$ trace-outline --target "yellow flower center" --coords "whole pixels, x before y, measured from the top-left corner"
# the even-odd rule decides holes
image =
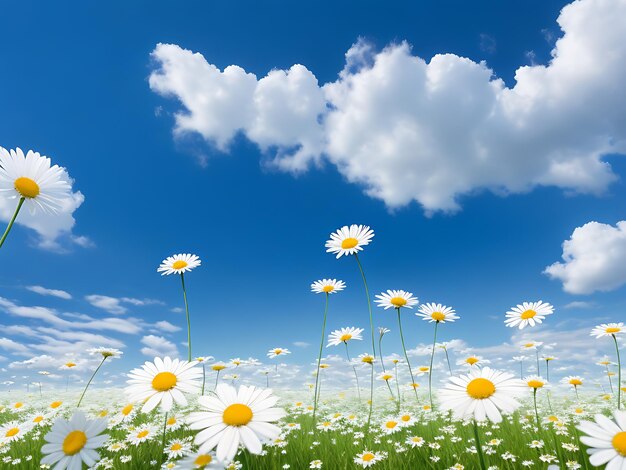
[[[621,328],[617,327],[607,327],[605,330],[606,333],[616,333],[621,331]]]
[[[389,374],[385,374],[382,376],[383,380],[388,381],[388,380],[392,379],[392,375]]]
[[[52,408],[55,409],[62,405],[62,401],[56,401],[50,404],[51,409]]]
[[[475,399],[485,399],[491,396],[495,393],[496,389],[494,384],[490,380],[483,378],[476,378],[469,382],[466,388],[467,392],[469,396]]]
[[[397,308],[405,306],[407,304],[407,300],[405,298],[401,297],[394,297],[390,299],[390,303],[396,307]]]
[[[177,270],[182,269],[188,266],[188,264],[186,261],[182,260],[176,260],[172,265],[172,269],[173,269]]]
[[[215,365],[211,367],[213,368],[212,369],[216,371],[220,371],[226,368],[225,367],[224,365]]]
[[[445,318],[445,316],[443,312],[436,311],[431,313],[431,318],[436,321],[439,322],[444,320]]]
[[[274,354],[279,355],[282,353],[282,349],[275,349],[274,352]]]
[[[351,334],[345,334],[340,337],[340,340],[345,342],[353,338]]]
[[[66,367],[71,368],[76,366],[76,364],[72,362],[69,362],[65,364]]]
[[[538,380],[531,380],[527,382],[527,385],[532,388],[536,388],[534,389],[540,388],[544,386],[544,384],[542,381]]]
[[[22,402],[18,402],[14,404],[14,408],[20,408],[24,405],[23,404]]]
[[[366,453],[362,455],[362,460],[366,462],[373,461],[371,460],[375,459],[375,455],[371,453]]]
[[[521,314],[520,318],[525,320],[527,319],[534,318],[532,317],[536,316],[537,312],[531,309],[525,311]]]
[[[614,436],[612,440],[612,444],[615,450],[622,456],[626,456],[626,432],[619,432]]]
[[[19,433],[19,428],[11,428],[6,432],[5,437],[12,437]]]
[[[20,177],[15,180],[14,185],[15,190],[19,193],[22,197],[31,199],[36,197],[40,194],[40,190],[39,186],[33,179],[26,177]]]
[[[411,417],[410,415],[404,415],[400,417],[403,422],[407,422],[410,421]]]
[[[174,443],[170,448],[171,451],[176,451],[181,449],[182,447],[183,446],[179,443]]]
[[[143,430],[137,434],[137,438],[141,439],[142,438],[146,437],[149,433],[149,431],[147,430]]]
[[[43,421],[44,417],[40,415],[41,416],[36,416],[33,420],[33,422],[37,423],[41,423],[39,422]]]
[[[102,418],[107,416],[108,415],[108,411],[107,410],[103,410],[97,415]]]
[[[420,372],[427,372],[429,369],[429,367],[427,366],[420,366],[419,369]]]
[[[200,454],[202,455],[198,455],[196,459],[194,460],[194,464],[200,466],[205,466],[211,463],[212,459],[211,455],[207,454]]]
[[[126,406],[121,410],[121,411],[123,415],[127,416],[133,410],[133,406],[134,405],[130,404]]]
[[[341,245],[342,249],[349,249],[353,248],[357,246],[359,242],[357,238],[355,238],[350,237],[343,240]]]
[[[424,405],[423,408],[423,410],[427,411],[431,409],[430,405]]]
[[[323,292],[328,293],[332,292],[334,290],[334,286],[330,285],[327,285],[322,288]]]
[[[473,365],[479,362],[479,359],[475,357],[470,357],[466,359],[466,363]]]
[[[152,385],[153,389],[162,392],[168,391],[175,387],[177,382],[177,376],[170,372],[160,372],[154,377],[152,381]]]
[[[69,433],[66,437],[63,442],[62,447],[63,452],[67,455],[74,455],[80,452],[83,448],[87,442],[87,435],[82,431],[76,430]]]
[[[570,379],[569,382],[572,385],[577,386],[582,385],[582,381],[580,379],[574,378],[572,379]]]
[[[581,408],[577,408],[573,411],[575,411],[575,413],[580,414],[584,413],[584,410]]]
[[[558,420],[560,419],[556,416],[552,415],[548,417],[548,420],[552,422],[560,421]]]
[[[169,426],[176,424],[177,421],[175,417],[169,417],[167,421],[167,425],[171,425]]]
[[[395,421],[388,421],[385,426],[389,429],[392,429],[396,427],[398,423]]]
[[[415,388],[419,388],[420,385],[417,383],[414,383],[410,384],[412,388],[417,389]]]
[[[362,358],[362,362],[370,364],[374,363],[373,362],[373,357],[369,356],[367,356]]]
[[[223,413],[223,422],[228,425],[233,426],[240,426],[248,424],[253,418],[253,413],[250,407],[246,405],[242,404],[232,404],[225,409]]]
[[[531,348],[535,346],[535,344],[533,343],[526,343],[524,346],[527,348]]]

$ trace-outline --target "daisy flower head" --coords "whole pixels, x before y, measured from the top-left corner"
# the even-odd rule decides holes
[[[227,368],[228,366],[225,364],[221,362],[210,365],[213,371],[218,371],[218,372]]]
[[[418,299],[411,293],[403,290],[386,290],[388,291],[375,296],[377,300],[375,300],[379,307],[383,307],[385,310],[391,308],[399,309],[404,307],[411,308],[418,303]]]
[[[533,389],[538,389],[548,385],[548,383],[545,379],[540,376],[536,375],[533,375],[526,377],[523,379],[525,384],[530,388]]]
[[[460,318],[455,314],[455,310],[450,307],[445,306],[441,304],[427,303],[420,306],[419,311],[416,315],[423,318],[425,321],[441,323],[452,322]]]
[[[328,339],[328,343],[327,347],[336,346],[342,343],[346,343],[351,340],[361,340],[363,339],[361,335],[364,329],[360,328],[349,327],[345,327],[334,331],[329,334]]]
[[[516,399],[525,393],[525,383],[510,374],[485,367],[479,370],[475,370],[466,375],[462,375],[458,377],[451,377],[445,388],[439,392],[439,399],[442,409],[451,410],[457,418],[464,419],[472,417],[477,421],[483,421],[487,420],[496,423],[502,422],[502,413],[512,413],[521,405]]]
[[[381,374],[377,377],[379,380],[383,380],[387,382],[394,379],[394,376],[391,374],[386,372]]]
[[[356,456],[353,461],[365,468],[372,466],[385,458],[385,454],[382,452],[364,451]]]
[[[0,146],[0,194],[4,194],[13,199],[23,199],[31,214],[40,211],[44,213],[55,213],[60,211],[65,203],[71,196],[71,180],[65,169],[56,165],[51,166],[51,160],[31,150],[25,155],[20,148],[8,151]]]
[[[528,325],[533,327],[537,324],[541,324],[545,317],[553,313],[554,312],[554,308],[551,304],[541,301],[534,302],[524,302],[521,304],[511,308],[506,314],[505,326],[522,329]]]
[[[141,412],[148,413],[159,405],[164,412],[171,410],[174,402],[182,406],[188,405],[184,393],[196,393],[200,391],[201,385],[199,381],[202,371],[195,361],[190,362],[167,357],[163,359],[155,357],[153,362],[146,361],[144,365],[131,371],[128,375],[130,379],[126,382],[130,385],[125,389],[131,401],[144,402]]]
[[[201,265],[201,259],[196,255],[186,253],[188,254],[177,254],[169,257],[162,261],[160,266],[157,268],[157,272],[161,272],[163,275],[178,274],[182,274],[195,268]]]
[[[311,288],[312,292],[317,293],[321,293],[332,294],[340,291],[345,288],[345,284],[343,281],[334,279],[324,279],[315,281],[311,284]]]
[[[485,364],[490,363],[490,361],[485,359],[481,356],[475,355],[470,355],[466,357],[461,359],[460,359],[455,363],[458,365],[467,365],[471,367],[474,366],[480,366]]]
[[[69,420],[58,418],[44,438],[47,443],[42,446],[41,451],[44,456],[41,460],[41,464],[56,464],[55,468],[62,469],[82,469],[83,463],[92,468],[100,459],[100,454],[95,450],[104,445],[109,436],[101,433],[107,428],[107,421],[103,419],[88,419],[81,411],[75,411]]]
[[[357,360],[359,363],[373,365],[375,359],[374,356],[368,353],[363,353],[358,356]]]
[[[521,345],[521,349],[522,351],[535,350],[539,349],[543,344],[543,342],[541,342],[530,340],[531,341],[522,342]]]
[[[390,332],[391,330],[387,328],[383,327],[379,327],[378,330],[379,334],[381,338],[386,334]]]
[[[600,414],[595,416],[595,422],[588,421],[584,420],[579,423],[578,428],[584,435],[580,437],[580,441],[588,447],[587,452],[590,456],[589,458],[590,462],[593,466],[600,466],[607,464],[605,469],[620,469],[626,467],[626,412],[615,410],[612,419]]]
[[[330,238],[325,245],[327,252],[335,254],[337,259],[344,255],[351,255],[363,250],[363,246],[368,245],[373,237],[374,233],[369,226],[352,224],[350,227],[345,226],[330,234]]]
[[[578,376],[567,376],[563,378],[562,377],[561,382],[562,384],[569,385],[576,387],[581,386],[584,384],[584,380],[582,377]]]
[[[112,348],[100,347],[91,348],[86,351],[91,355],[99,355],[103,358],[119,358],[122,356],[123,352],[117,349]]]
[[[596,338],[607,337],[607,336],[623,334],[625,330],[624,329],[624,322],[614,323],[602,324],[593,328],[590,334],[591,336],[595,336]]]
[[[292,354],[291,353],[288,349],[277,347],[279,348],[274,348],[269,350],[267,354],[268,359],[269,358],[275,358],[284,355]]]
[[[232,460],[236,454],[240,444],[247,448],[250,453],[257,454],[262,453],[262,445],[261,440],[272,440],[277,438],[281,432],[280,428],[272,423],[284,417],[286,413],[283,409],[274,407],[278,400],[271,390],[242,385],[237,391],[233,386],[221,383],[215,388],[215,396],[202,396],[197,400],[203,411],[190,413],[188,420],[189,427],[194,430],[202,430],[196,435],[195,444],[199,446],[199,453],[206,453],[217,447],[216,454],[218,460],[228,462]]]
[[[221,464],[216,458],[213,452],[209,453],[195,453],[180,461],[181,468],[185,469],[189,469],[224,470],[224,464]]]
[[[20,440],[33,428],[34,424],[33,422],[21,423],[14,421],[10,421],[5,423],[0,426],[0,444],[4,444]]]

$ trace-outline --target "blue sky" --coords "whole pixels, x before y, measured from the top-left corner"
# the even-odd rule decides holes
[[[199,254],[204,264],[187,277],[196,354],[210,354],[220,359],[262,357],[268,348],[281,345],[294,351],[287,361],[302,364],[312,361],[319,337],[323,298],[309,292],[309,283],[326,276],[345,280],[349,289],[332,298],[329,327],[367,326],[367,310],[354,259],[336,260],[323,249],[330,232],[347,223],[369,224],[377,234],[362,256],[372,292],[406,288],[424,301],[437,301],[455,307],[462,320],[443,329],[442,339],[459,338],[476,351],[504,358],[513,332],[502,324],[506,310],[521,301],[542,299],[555,305],[556,313],[540,331],[583,331],[602,321],[619,321],[625,304],[623,297],[626,276],[611,264],[612,277],[588,280],[589,293],[564,292],[562,282],[542,273],[546,267],[561,260],[562,244],[574,230],[593,220],[612,227],[623,218],[625,164],[618,154],[625,134],[623,112],[606,112],[609,145],[602,146],[601,160],[609,163],[615,181],[607,182],[605,173],[589,173],[590,181],[570,181],[551,174],[530,176],[521,189],[506,179],[499,190],[481,187],[479,174],[454,196],[459,210],[438,207],[424,211],[427,195],[408,195],[409,202],[390,203],[391,198],[369,196],[362,176],[349,177],[344,156],[311,162],[293,172],[272,164],[275,154],[292,150],[264,135],[236,132],[221,149],[212,138],[220,129],[173,135],[174,114],[187,111],[173,89],[168,97],[150,84],[149,77],[159,71],[162,58],[151,55],[159,42],[201,54],[220,70],[234,63],[260,79],[273,69],[286,69],[300,63],[323,84],[337,81],[349,49],[361,39],[370,60],[390,45],[411,44],[411,54],[429,61],[435,54],[450,53],[485,65],[511,89],[518,67],[548,65],[556,39],[564,35],[556,21],[565,2],[530,1],[516,7],[502,2],[320,2],[289,4],[282,2],[126,2],[46,4],[26,1],[1,4],[4,40],[0,42],[0,104],[0,146],[37,150],[67,169],[85,200],[74,213],[75,226],[42,247],[41,233],[17,224],[1,253],[0,292],[4,333],[0,379],[50,367],[45,361],[28,368],[13,363],[52,352],[78,354],[67,331],[102,335],[87,342],[111,338],[124,345],[125,357],[110,370],[126,371],[148,357],[140,352],[147,335],[163,337],[162,351],[184,351],[185,332],[154,326],[162,320],[183,328],[182,301],[178,279],[160,277],[155,271],[162,258],[181,251]],[[19,309],[38,306],[48,308],[51,315],[74,322],[115,318],[137,327],[133,333],[75,324],[68,329]],[[405,324],[411,348],[431,341],[432,327],[407,313]],[[385,349],[400,351],[393,315],[376,308],[375,324],[393,329]],[[27,285],[68,291],[71,300],[31,292]],[[453,122],[437,130],[440,140],[456,141],[458,130]],[[91,295],[143,301],[109,300],[109,311],[88,302]],[[610,96],[579,104],[601,114],[603,101],[614,102]],[[574,119],[561,138],[586,131]],[[599,345],[591,354],[611,353],[609,343]],[[464,86],[454,102],[471,95],[471,85]],[[25,334],[14,325],[30,327],[35,334]],[[599,152],[583,141],[582,152]],[[238,110],[232,108],[225,113],[235,120]],[[604,79],[616,71],[607,65]],[[267,149],[258,148],[263,139],[270,142]],[[593,98],[593,77],[587,85]],[[617,242],[617,259],[624,242]]]

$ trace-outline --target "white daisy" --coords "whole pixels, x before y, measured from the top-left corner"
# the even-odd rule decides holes
[[[337,346],[343,342],[346,343],[351,340],[363,340],[361,333],[365,330],[361,328],[346,327],[332,332],[328,335],[328,343],[327,347],[333,346]]]
[[[216,452],[217,460],[230,462],[236,454],[241,443],[253,454],[259,454],[262,450],[261,440],[274,439],[280,435],[280,428],[270,423],[281,419],[285,414],[284,410],[274,407],[278,400],[271,390],[242,385],[238,390],[226,384],[219,384],[215,390],[215,396],[202,396],[198,399],[198,403],[205,411],[191,413],[188,419],[189,427],[194,430],[202,430],[196,435],[195,444],[199,446],[199,453],[205,453],[217,447]]]
[[[180,461],[180,467],[184,469],[207,469],[216,470],[218,469],[223,470],[225,466],[219,462],[215,457],[214,453],[195,453]]]
[[[450,377],[450,381],[443,390],[439,391],[439,398],[442,408],[446,410],[452,410],[456,417],[463,419],[473,416],[476,421],[483,421],[487,419],[495,423],[502,422],[501,412],[511,413],[517,409],[521,404],[515,399],[525,393],[525,384],[511,374],[490,369],[489,366],[479,370],[475,370],[466,375],[462,375],[458,377]]]
[[[448,322],[453,322],[460,318],[455,314],[455,310],[450,307],[445,306],[441,304],[427,303],[420,306],[419,311],[420,312],[415,315],[424,318],[422,319],[431,322],[443,323]]]
[[[540,301],[534,302],[524,302],[520,305],[511,308],[506,314],[505,325],[509,327],[518,327],[520,330],[529,325],[533,327],[537,324],[541,324],[545,317],[553,313],[554,308],[551,304]]]
[[[580,437],[580,441],[588,447],[587,452],[590,456],[589,458],[590,462],[593,466],[601,466],[606,464],[606,470],[617,470],[626,467],[626,412],[616,410],[613,414],[614,420],[600,414],[595,416],[595,422],[585,421],[580,422],[578,429],[587,435]]]
[[[536,350],[540,348],[543,344],[543,342],[541,342],[530,340],[531,341],[522,342],[521,345],[521,350],[523,351],[532,350]]]
[[[365,451],[359,454],[354,458],[354,462],[360,465],[365,468],[365,467],[369,467],[384,459],[386,455],[382,452]]]
[[[117,349],[112,348],[100,347],[95,348],[91,348],[86,351],[91,355],[99,355],[105,358],[120,358],[123,352]]]
[[[323,293],[330,294],[338,292],[345,288],[345,283],[342,281],[334,279],[324,279],[313,282],[311,285],[312,292],[317,293]]]
[[[151,440],[157,437],[158,430],[156,427],[149,424],[142,424],[132,429],[127,436],[126,440],[133,445],[138,446],[144,442]]]
[[[201,260],[197,255],[191,254],[177,254],[164,259],[156,271],[162,273],[162,275],[178,274],[182,274],[195,268],[201,265]]]
[[[590,334],[591,336],[595,336],[597,338],[615,335],[624,334],[624,323],[620,322],[621,323],[616,323],[602,324],[593,328]]]
[[[268,351],[267,356],[269,358],[274,358],[278,357],[282,355],[287,355],[292,353],[287,349],[285,348],[273,348]]]
[[[43,438],[48,443],[42,446],[41,451],[45,456],[41,459],[41,463],[50,465],[55,464],[54,470],[72,469],[81,469],[83,463],[92,468],[100,460],[100,456],[96,450],[105,444],[108,438],[107,434],[100,434],[107,428],[107,421],[103,419],[87,419],[83,413],[77,410],[69,420],[58,418],[54,423],[51,429]]]
[[[561,379],[562,384],[574,386],[576,388],[583,385],[584,384],[584,380],[582,377],[578,376],[566,376]]]
[[[403,307],[410,308],[418,303],[418,299],[412,295],[412,293],[402,290],[387,290],[387,292],[374,296],[378,299],[375,301],[379,307],[383,307],[384,309],[395,308],[399,309]]]
[[[60,211],[65,203],[71,197],[71,181],[65,169],[57,165],[51,166],[50,159],[30,150],[25,156],[22,150],[18,148],[8,151],[0,146],[0,194],[5,193],[8,197],[23,199],[31,214],[39,210],[45,213],[52,213]]]
[[[467,365],[471,367],[474,366],[481,366],[485,364],[490,363],[490,361],[485,359],[481,356],[475,355],[470,355],[466,357],[458,360],[457,360],[456,364],[459,365]]]
[[[362,251],[363,247],[369,244],[374,235],[373,230],[368,226],[354,224],[349,227],[345,226],[330,234],[330,239],[325,243],[326,251],[331,253],[336,254],[336,258],[346,255],[356,254],[358,251]]]
[[[125,390],[129,395],[131,401],[145,402],[141,412],[148,413],[160,404],[161,409],[166,412],[172,408],[174,402],[182,406],[187,406],[187,401],[183,393],[198,393],[202,387],[198,379],[202,376],[202,371],[195,361],[191,362],[166,357],[162,359],[155,356],[154,363],[148,361],[140,368],[133,369],[127,376],[131,379],[126,382],[130,384]]]
[[[532,375],[524,378],[523,380],[527,386],[528,387],[532,389],[537,389],[541,388],[546,387],[548,386],[548,382],[545,379],[540,376],[536,375]]]
[[[20,423],[16,421],[10,421],[5,423],[0,426],[0,444],[4,444],[15,441],[20,440],[31,430],[34,425],[32,422]]]

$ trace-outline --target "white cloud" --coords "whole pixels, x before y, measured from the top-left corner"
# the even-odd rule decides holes
[[[0,337],[0,348],[15,353],[25,353],[29,352],[29,348],[22,344],[14,341],[8,338]]]
[[[28,290],[44,296],[52,296],[68,300],[72,298],[71,294],[63,290],[51,289],[40,286],[27,286],[26,288]]]
[[[293,342],[293,345],[300,348],[306,348],[310,346],[310,343],[302,341],[295,341],[297,342]]]
[[[176,345],[172,342],[161,336],[152,335],[148,335],[141,338],[141,343],[145,345],[145,347],[141,348],[141,353],[152,358],[156,356],[160,357],[167,356],[174,358],[178,357],[178,351]]]
[[[168,321],[163,320],[155,323],[154,326],[159,330],[170,333],[176,332],[181,330],[181,328],[168,322]]]
[[[544,272],[552,278],[562,281],[564,291],[573,294],[589,294],[595,291],[610,291],[618,288],[626,283],[626,221],[621,221],[615,226],[594,222],[590,222],[574,230],[569,240],[564,241],[562,257],[565,262],[556,262],[546,268]]]
[[[346,53],[346,65],[336,81],[318,87],[314,74],[299,64],[286,71],[273,70],[261,79],[235,65],[221,71],[200,55],[173,45],[159,44],[152,54],[158,66],[150,78],[150,88],[161,95],[178,98],[184,108],[176,114],[176,136],[196,132],[225,152],[230,141],[240,132],[264,150],[272,153],[277,167],[290,172],[305,171],[313,162],[330,161],[348,181],[363,186],[368,195],[382,200],[390,207],[398,207],[417,201],[427,211],[458,210],[460,197],[485,189],[500,194],[527,192],[537,186],[553,186],[580,193],[602,193],[616,177],[609,164],[600,160],[605,154],[626,152],[626,97],[621,83],[626,70],[626,23],[620,20],[626,15],[626,0],[581,0],[564,7],[557,21],[563,33],[555,45],[549,65],[522,66],[516,70],[514,86],[508,87],[484,64],[452,54],[437,54],[428,61],[413,55],[407,43],[391,45],[380,52],[361,40]]]
[[[69,242],[80,245],[88,239],[82,236],[76,236],[71,233],[75,224],[74,213],[86,199],[80,191],[70,192],[70,197],[65,200],[60,210],[56,213],[44,213],[38,212],[34,214],[27,210],[22,210],[16,219],[16,223],[34,230],[38,235],[38,246],[44,249],[61,252],[66,250],[60,240],[64,238]],[[3,197],[0,201],[0,221],[8,222],[15,211],[17,200]],[[64,168],[62,178],[72,184],[72,180]]]
[[[140,299],[125,297],[119,298],[103,295],[94,294],[85,296],[85,298],[91,305],[104,310],[112,314],[119,315],[126,313],[129,309],[121,304],[125,303],[137,306],[143,306],[159,304],[164,304],[161,301],[153,299]]]

